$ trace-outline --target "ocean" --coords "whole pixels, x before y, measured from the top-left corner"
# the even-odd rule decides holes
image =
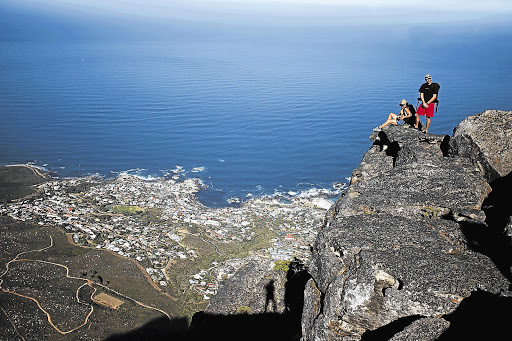
[[[419,88],[427,72],[441,85],[438,111],[432,121],[430,133],[451,135],[453,129],[463,118],[487,109],[511,110],[512,31],[506,28],[481,30],[466,25],[449,31],[439,31],[420,42],[415,30],[404,30],[390,36],[372,30],[352,32],[350,27],[323,30],[244,37],[239,34],[233,39],[227,33],[218,39],[172,39],[156,41],[0,41],[0,165],[33,163],[59,178],[80,177],[96,174],[108,178],[124,172],[148,178],[177,175],[202,179],[206,188],[197,195],[201,202],[212,207],[227,205],[229,199],[242,200],[263,195],[280,195],[285,197],[323,193],[332,197],[340,193],[332,184],[346,183],[371,143],[368,138],[374,127],[383,122],[390,112],[397,112],[402,97],[415,105]]]

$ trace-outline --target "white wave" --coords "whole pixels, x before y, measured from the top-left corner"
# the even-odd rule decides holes
[[[236,203],[240,203],[241,202],[240,198],[239,198],[235,196],[236,197],[232,197],[227,200],[228,203],[232,204]]]
[[[191,169],[191,172],[198,173],[198,172],[202,172],[206,171],[207,168],[205,166],[201,166],[199,167],[195,167]]]
[[[159,170],[165,175],[169,175],[171,173],[175,174],[184,173],[185,171],[183,167],[179,165],[176,165],[175,168],[169,169]]]
[[[135,177],[145,181],[154,181],[158,179],[159,178],[152,175],[147,175],[142,173],[148,169],[144,169],[136,168],[135,169],[131,169],[124,171],[122,171],[118,173],[118,177],[129,176]],[[111,172],[115,174],[117,172]]]

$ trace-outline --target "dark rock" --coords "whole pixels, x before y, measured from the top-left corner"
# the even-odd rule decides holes
[[[314,325],[313,323],[318,317],[322,310],[322,295],[316,286],[315,282],[311,278],[306,284],[304,292],[304,302],[306,302],[309,308],[303,312],[302,321],[303,319],[302,328],[302,335],[308,335],[312,334],[312,330]]]
[[[488,181],[506,175],[512,165],[512,135],[509,130],[512,123],[512,114],[504,112],[487,112],[463,121],[453,136],[425,134],[405,126],[391,126],[369,136],[375,143],[364,156],[360,166],[353,173],[351,184],[327,214],[324,229],[317,237],[309,269],[312,277],[306,288],[302,325],[303,331],[302,340],[351,340],[369,339],[370,331],[378,331],[406,322],[411,325],[404,330],[394,330],[397,339],[414,339],[426,329],[426,339],[436,339],[448,325],[438,318],[454,312],[462,301],[477,290],[493,295],[507,291],[510,284],[505,268],[498,260],[498,252],[491,252],[493,239],[486,239],[474,235],[485,232],[491,217],[497,214],[491,210],[481,210],[491,191]],[[483,135],[486,129],[499,138],[504,148]],[[471,122],[477,122],[479,135],[471,127]],[[500,217],[501,231],[506,230],[506,225]],[[497,153],[505,162],[497,161]],[[498,131],[503,126],[505,132]],[[502,253],[505,258],[510,253]]]
[[[386,213],[396,214],[410,217],[415,216],[430,215],[439,218],[451,211],[456,212],[463,212],[467,215],[472,210],[477,210],[488,195],[491,189],[481,174],[472,165],[469,161],[461,159],[448,159],[432,163],[413,163],[395,167],[393,169],[376,172],[377,175],[352,183],[336,203],[335,210],[340,216],[349,216],[365,214]],[[477,211],[472,214],[478,216]]]
[[[495,294],[507,288],[508,282],[495,267],[491,260],[485,256],[468,250],[462,233],[455,222],[436,219],[415,220],[397,216],[377,214],[338,219],[318,236],[310,271],[324,299],[322,311],[313,329],[330,330],[328,339],[334,339],[348,335],[360,336],[367,330],[373,330],[403,317],[415,315],[426,316],[441,316],[453,312],[461,301],[479,288]],[[304,314],[314,315],[319,303],[313,300],[314,307],[309,307],[310,302],[306,301]]]
[[[491,188],[482,174],[468,159],[455,157],[450,158],[444,157],[443,149],[449,139],[444,135],[425,134],[405,126],[391,126],[377,134],[373,133],[370,138],[376,142],[364,156],[360,165],[353,173],[351,184],[339,199],[331,215],[347,216],[364,214],[383,213],[396,214],[409,217],[426,216],[440,218],[444,215],[471,217],[482,221],[483,217],[479,210],[484,199],[488,196]],[[391,154],[390,149],[394,150]]]
[[[274,261],[263,259],[253,259],[244,265],[229,279],[221,282],[218,292],[211,300],[205,312],[209,314],[220,314],[224,315],[241,314],[260,314],[266,312],[280,313],[284,312],[285,306],[285,296],[286,272],[281,270],[274,270]]]
[[[508,111],[488,110],[482,113],[468,117],[463,121],[454,129],[454,133],[450,143],[449,155],[455,155],[465,157],[471,160],[478,166],[489,181],[505,176],[512,171],[512,112]]]
[[[510,335],[510,317],[512,313],[512,298],[495,295],[480,290],[475,292],[469,297],[462,302],[455,312],[444,317],[450,324],[449,328],[437,339],[441,341],[462,340],[505,340],[509,338],[505,335]]]

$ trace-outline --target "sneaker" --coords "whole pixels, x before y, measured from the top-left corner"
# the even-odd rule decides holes
[[[380,132],[382,129],[377,126],[378,127],[373,128],[373,131],[378,132]]]

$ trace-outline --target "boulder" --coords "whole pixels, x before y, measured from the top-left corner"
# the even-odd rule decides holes
[[[491,260],[482,254],[471,252],[465,243],[465,239],[456,222],[439,219],[412,219],[394,215],[380,214],[368,214],[337,219],[318,236],[314,249],[314,256],[309,268],[319,294],[311,295],[316,301],[305,300],[304,317],[315,315],[318,305],[323,307],[311,329],[321,330],[321,334],[327,334],[325,340],[333,340],[345,337],[359,339],[366,330],[374,330],[401,318],[414,315],[436,317],[452,313],[461,301],[479,289],[494,293],[506,290],[509,284],[507,280],[496,268]],[[316,333],[302,335],[305,340],[313,340]],[[314,288],[307,288],[306,291],[315,292]],[[312,321],[303,321],[309,326]],[[313,280],[308,284],[313,287]]]
[[[261,314],[266,312],[281,313],[285,311],[285,290],[287,270],[275,267],[275,262],[267,259],[258,259],[252,258],[246,264],[239,268],[232,277],[220,283],[218,292],[211,300],[205,312],[208,314],[231,315],[238,314]]]
[[[465,157],[473,161],[480,169],[489,182],[501,177],[505,176],[512,171],[512,111],[488,110],[482,113],[468,117],[464,120],[454,129],[454,133],[449,145],[449,155]]]

